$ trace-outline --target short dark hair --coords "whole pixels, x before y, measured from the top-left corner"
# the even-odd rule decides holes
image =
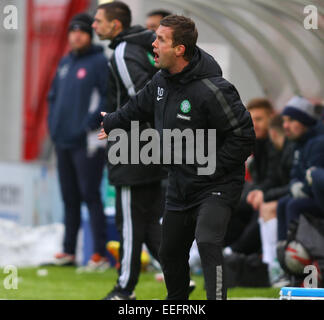
[[[108,21],[112,21],[112,20],[116,19],[120,21],[124,29],[126,29],[130,27],[132,18],[131,13],[131,11],[128,5],[123,2],[119,1],[113,1],[115,2],[106,3],[99,6],[98,9],[103,9],[105,12],[106,17]]]
[[[250,111],[256,109],[263,109],[267,111],[269,113],[273,113],[274,111],[273,105],[272,104],[269,99],[265,98],[254,98],[248,102],[247,106],[246,106],[248,111]]]
[[[198,33],[197,29],[193,20],[187,17],[182,16],[178,15],[169,15],[161,20],[160,25],[166,27],[170,27],[173,31],[173,46],[184,45],[185,47],[184,59],[188,61],[193,57],[195,50],[196,43],[198,38]]]
[[[273,129],[281,133],[282,134],[284,134],[283,121],[283,119],[281,115],[279,114],[277,115],[276,115],[270,120],[269,124],[269,128]]]
[[[163,9],[157,9],[159,10],[154,10],[149,12],[148,14],[147,12],[147,17],[156,16],[162,16],[160,17],[164,18],[169,15],[171,15],[171,12],[168,11]]]

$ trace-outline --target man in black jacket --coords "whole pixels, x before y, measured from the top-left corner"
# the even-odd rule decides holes
[[[168,292],[168,299],[188,299],[189,283],[189,251],[193,241],[196,237],[202,264],[208,299],[226,299],[226,288],[224,282],[222,244],[228,221],[232,212],[239,200],[244,182],[245,161],[251,153],[255,140],[255,135],[251,118],[241,101],[235,87],[223,78],[220,67],[212,57],[196,46],[198,33],[193,20],[182,16],[172,15],[163,19],[157,31],[157,38],[154,42],[155,65],[161,69],[143,89],[124,106],[115,112],[108,114],[103,113],[103,129],[97,138],[105,139],[114,128],[130,129],[132,121],[148,121],[154,119],[155,126],[163,139],[168,129],[193,130],[202,129],[206,130],[217,129],[216,144],[216,171],[208,175],[198,175],[199,164],[187,164],[186,152],[182,152],[182,164],[168,164],[169,178],[166,205],[162,228],[162,242],[159,254]],[[206,138],[201,144],[206,143]]]
[[[161,180],[166,177],[166,173],[161,166],[145,165],[140,163],[124,164],[116,164],[111,162],[108,157],[108,174],[110,183],[116,187],[116,223],[120,236],[120,265],[118,282],[115,288],[107,295],[106,300],[125,300],[134,298],[133,291],[138,281],[141,264],[140,259],[143,242],[147,246],[154,258],[158,259],[158,251],[160,243],[161,227],[159,220],[162,214],[162,197]],[[139,26],[131,26],[131,11],[127,5],[118,1],[98,6],[93,27],[101,40],[108,39],[112,41],[109,46],[114,52],[109,63],[108,95],[107,99],[108,103],[107,111],[112,112],[116,111],[140,90],[150,80],[157,70],[154,65],[151,45],[155,38],[154,33]],[[142,122],[139,128],[139,134],[146,128],[150,127],[149,122]],[[108,153],[117,142],[108,141]],[[132,149],[131,141],[129,139],[129,155]]]

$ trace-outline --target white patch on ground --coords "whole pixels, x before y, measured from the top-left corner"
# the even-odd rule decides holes
[[[64,225],[59,223],[34,227],[23,226],[9,220],[4,219],[0,219],[0,267],[11,265],[18,267],[29,267],[43,265],[41,264],[53,263],[55,254],[62,251],[62,242],[64,231]],[[77,253],[77,262],[82,261],[82,247],[78,244]],[[78,243],[80,244],[80,239],[81,233],[80,231]]]

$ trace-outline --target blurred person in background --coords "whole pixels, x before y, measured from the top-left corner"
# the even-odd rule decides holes
[[[298,221],[300,215],[304,212],[317,216],[324,216],[323,210],[319,207],[314,198],[314,195],[307,179],[307,173],[318,168],[324,168],[324,125],[319,121],[314,109],[314,105],[304,97],[294,96],[287,103],[282,113],[284,122],[283,125],[287,138],[295,142],[296,146],[294,153],[293,166],[291,173],[290,189],[290,194],[280,199],[278,205],[278,235],[279,241],[287,240],[287,232],[290,224],[294,221]]]
[[[145,243],[153,257],[159,261],[158,252],[160,244],[161,232],[160,220],[162,213],[163,192],[161,186],[161,180],[165,178],[166,174],[161,166],[154,165],[134,164],[129,160],[127,164],[113,164],[108,160],[108,174],[110,184],[116,186],[116,223],[120,236],[119,263],[120,261],[119,276],[116,285],[104,299],[109,300],[131,300],[136,299],[134,292],[140,273],[140,258],[143,244]],[[153,51],[152,44],[155,39],[155,33],[140,26],[131,26],[131,10],[125,3],[117,1],[98,6],[93,28],[101,40],[111,40],[109,47],[114,50],[109,66],[108,112],[113,112],[119,109],[140,91],[151,79],[158,70],[154,65]],[[140,124],[139,133],[153,125],[146,122]],[[128,136],[129,156],[131,153],[131,135],[129,131]],[[108,151],[116,142],[108,141]]]
[[[320,201],[318,201],[318,193],[321,189],[321,171],[324,166],[324,127],[320,120],[314,105],[308,100],[303,97],[297,96],[293,96],[287,103],[282,113],[283,117],[283,127],[287,138],[295,144],[293,155],[293,159],[289,187],[289,194],[279,199],[277,207],[278,232],[277,255],[281,265],[285,272],[282,276],[273,286],[278,287],[294,285],[293,279],[289,275],[289,271],[285,263],[284,256],[284,252],[288,243],[292,240],[298,227],[299,217],[303,214],[324,219],[324,212]],[[313,184],[314,174],[317,174]]]
[[[281,115],[276,115],[271,120],[269,124],[269,136],[276,153],[276,159],[270,163],[266,178],[262,189],[255,190],[255,198],[253,204],[253,209],[259,213],[259,220],[262,249],[262,261],[268,265],[269,279],[271,284],[274,284],[283,274],[278,261],[276,253],[277,243],[278,238],[277,233],[277,208],[278,200],[289,193],[290,174],[292,166],[294,148],[295,146],[293,142],[289,140],[285,136],[283,125],[283,120]]]
[[[147,14],[146,23],[146,28],[155,32],[158,28],[160,24],[160,21],[165,17],[172,14],[170,12],[166,10],[161,9],[159,10],[154,10],[150,12]]]
[[[100,111],[106,110],[106,103],[108,70],[107,61],[103,53],[103,48],[92,43],[92,24],[93,20],[87,13],[82,13],[73,17],[69,25],[68,40],[71,49],[70,53],[61,59],[48,96],[49,105],[48,122],[50,136],[55,146],[61,192],[64,204],[64,218],[65,230],[63,246],[63,252],[55,255],[55,264],[60,265],[74,265],[78,232],[80,227],[81,217],[81,203],[85,202],[88,209],[94,245],[93,254],[88,264],[89,269],[105,268],[109,266],[106,256],[106,251],[105,247],[107,239],[106,219],[104,213],[100,190],[105,159],[104,144],[97,144],[96,131],[100,125]]]
[[[226,237],[226,247],[224,251],[224,255],[229,255],[233,252],[248,254],[256,253],[261,251],[261,243],[259,226],[258,221],[258,212],[254,210],[253,205],[257,200],[256,196],[258,190],[262,190],[267,184],[266,178],[271,163],[276,162],[276,153],[269,136],[269,124],[274,114],[274,110],[273,106],[269,100],[265,98],[254,98],[248,102],[246,108],[250,112],[252,119],[256,137],[256,141],[253,154],[247,161],[247,168],[252,178],[251,182],[246,181],[243,191],[240,203],[237,209],[232,215]]]
[[[306,171],[306,179],[308,184],[311,188],[312,192],[314,196],[314,199],[318,207],[324,212],[324,196],[323,198],[324,192],[324,168],[322,167],[312,167]]]

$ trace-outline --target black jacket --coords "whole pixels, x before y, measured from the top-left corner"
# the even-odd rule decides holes
[[[255,147],[253,151],[253,156],[251,161],[249,161],[248,168],[251,175],[252,180],[253,184],[250,189],[262,189],[266,188],[266,183],[267,173],[269,170],[270,164],[277,160],[277,153],[269,137],[268,137],[264,139],[256,139]]]
[[[134,96],[153,76],[159,70],[154,67],[154,59],[152,53],[152,44],[155,39],[155,34],[152,32],[139,26],[135,26],[121,32],[110,44],[109,47],[115,50],[113,55],[109,63],[108,95],[107,112],[114,112],[127,102],[131,96]],[[108,173],[110,184],[117,186],[130,185],[142,185],[161,180],[166,177],[166,173],[161,166],[146,165],[140,164],[133,165],[129,164],[119,164],[113,165],[108,161]],[[150,126],[146,123],[142,123],[140,131]],[[128,146],[129,144],[129,156],[131,152],[131,142],[129,137]],[[115,142],[108,142],[108,151],[114,143]]]
[[[291,179],[290,184],[297,182],[301,182],[304,184],[303,191],[311,197],[313,196],[311,189],[308,185],[306,181],[306,170],[314,166],[315,167],[324,167],[324,126],[320,121],[314,126],[309,128],[305,134],[295,141],[296,145],[291,173]]]
[[[172,164],[168,166],[169,178],[166,207],[169,210],[183,210],[197,205],[208,196],[217,196],[231,206],[235,206],[240,197],[245,175],[245,161],[252,151],[255,143],[255,135],[250,115],[242,103],[238,93],[234,86],[223,78],[221,70],[215,59],[197,47],[195,55],[189,64],[182,72],[172,75],[165,70],[160,70],[138,95],[132,97],[128,103],[116,112],[107,115],[104,119],[104,128],[107,133],[116,128],[129,129],[131,120],[152,121],[162,137],[162,129],[217,129],[216,144],[216,171],[210,175],[197,175],[197,163],[190,165],[185,164],[185,158],[180,165]],[[189,101],[191,108],[184,109],[180,107],[184,101]],[[186,152],[182,152],[183,158]]]
[[[266,177],[263,183],[264,200],[265,202],[278,200],[280,198],[288,194],[289,194],[290,184],[290,175],[292,167],[295,144],[293,142],[286,139],[282,150],[276,150],[275,156],[269,164]]]

